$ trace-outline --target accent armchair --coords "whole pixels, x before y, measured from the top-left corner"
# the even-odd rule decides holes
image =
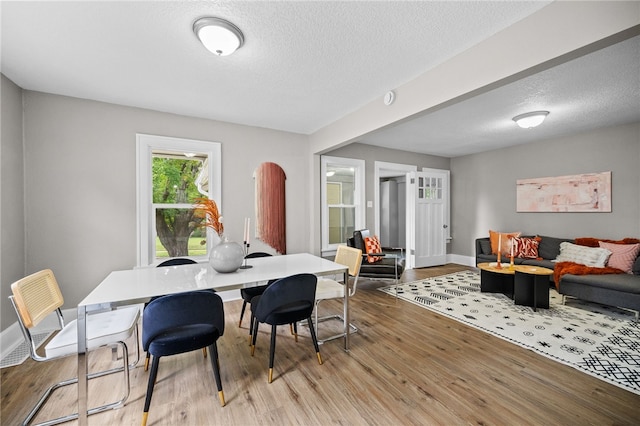
[[[368,229],[364,229],[354,231],[353,236],[347,240],[347,245],[362,250],[363,256],[359,277],[386,279],[393,279],[397,283],[404,271],[405,259],[404,250],[400,248],[396,248],[382,247],[382,253],[374,255],[382,258],[374,262],[368,262],[369,256],[366,252],[366,248],[364,238],[371,236]]]

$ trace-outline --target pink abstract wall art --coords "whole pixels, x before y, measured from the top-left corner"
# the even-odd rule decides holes
[[[517,180],[516,185],[517,212],[611,212],[611,171],[607,172],[551,177],[524,179]]]

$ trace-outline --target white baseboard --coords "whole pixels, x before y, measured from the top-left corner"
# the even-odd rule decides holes
[[[475,257],[469,256],[465,256],[453,254],[449,254],[448,256],[447,254],[447,262],[449,263],[453,263],[468,266],[474,267],[476,266],[475,261]]]

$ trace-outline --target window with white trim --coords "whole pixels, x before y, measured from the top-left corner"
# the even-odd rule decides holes
[[[353,230],[365,228],[365,161],[361,160],[337,157],[321,156],[321,166],[322,244],[322,251],[329,251],[336,250],[338,245],[345,244],[347,239],[353,235]]]
[[[211,229],[200,226],[203,219],[195,214],[194,204],[198,198],[211,198],[220,206],[221,184],[221,143],[137,134],[137,192],[138,266],[154,264],[171,257],[187,257],[195,260],[206,259],[214,240]]]

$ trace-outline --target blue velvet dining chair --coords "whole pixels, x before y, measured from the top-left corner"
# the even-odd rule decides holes
[[[195,264],[198,262],[188,258],[182,258],[178,257],[176,258],[171,258],[164,261],[157,265],[157,267],[164,267],[184,265]],[[148,369],[150,359],[150,355],[147,351],[145,358],[144,371],[147,371]],[[203,348],[203,355],[206,359],[207,355],[206,348]],[[145,304],[145,308],[149,304]],[[156,298],[152,298],[151,301],[152,301]],[[214,291],[213,289],[209,291]]]
[[[253,333],[251,351],[252,356],[254,355],[259,323],[265,323],[271,325],[271,337],[268,382],[272,383],[276,341],[276,330],[278,325],[294,324],[294,329],[297,322],[306,319],[319,364],[323,363],[311,317],[314,310],[317,278],[314,274],[297,274],[280,279],[272,284],[260,295],[253,298],[251,302],[251,317]]]
[[[268,284],[240,289],[241,298],[243,299],[243,304],[241,309],[240,318],[238,326],[241,327],[243,318],[247,305],[251,304],[251,300],[255,297],[261,295],[269,285],[276,281],[276,279],[272,279],[266,283]],[[263,252],[253,252],[244,257],[248,259],[252,258],[269,257],[273,255]],[[253,322],[250,322],[249,331],[249,345],[251,345],[253,332]],[[291,335],[295,334],[294,329],[294,324],[290,324]]]
[[[250,304],[253,297],[261,295],[268,286],[270,284],[276,280],[270,280],[267,284],[253,287],[244,288],[240,290],[241,297],[243,300],[238,327],[241,327],[243,318],[246,308],[247,304]],[[271,254],[263,252],[254,252],[246,255],[245,258],[248,259],[254,258],[267,257],[271,256]],[[250,334],[251,337],[251,331]]]
[[[203,348],[209,348],[210,358],[221,406],[225,405],[224,393],[222,387],[217,346],[217,341],[224,333],[224,311],[222,299],[217,293],[203,290],[172,294],[159,297],[149,303],[143,313],[142,345],[144,350],[151,354],[152,358],[150,373],[144,407],[142,426],[146,425],[152,396],[158,372],[160,357],[174,355],[188,352]]]
[[[197,262],[191,259],[187,258],[171,258],[169,259],[164,261],[157,265],[157,267],[161,267],[174,266],[180,265],[193,264],[197,263]]]

